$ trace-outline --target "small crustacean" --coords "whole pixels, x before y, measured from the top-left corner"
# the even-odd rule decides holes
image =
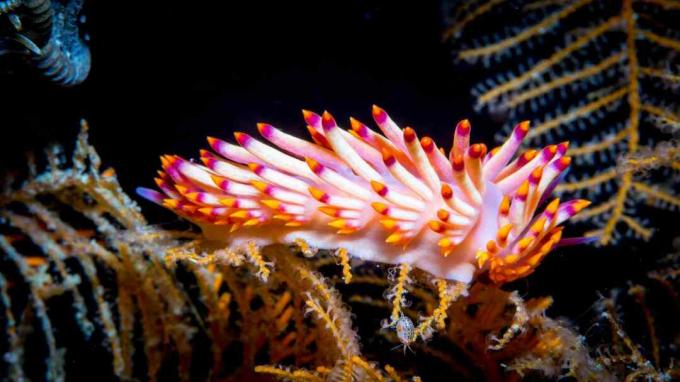
[[[562,223],[590,204],[583,200],[544,203],[570,164],[567,142],[515,155],[529,128],[529,122],[519,122],[505,143],[489,151],[484,144],[470,144],[471,124],[465,119],[455,126],[452,148],[447,156],[428,136],[419,140],[412,127],[400,128],[383,109],[374,105],[372,115],[383,135],[350,117],[351,131],[341,129],[330,113],[317,114],[304,110],[303,115],[313,143],[288,134],[266,123],[257,124],[259,132],[273,147],[239,131],[234,134],[239,145],[208,137],[209,144],[217,154],[201,150],[201,165],[174,155],[161,156],[162,168],[155,182],[162,192],[144,188],[137,189],[140,195],[168,208],[198,224],[206,237],[236,248],[282,243],[303,243],[306,248],[343,249],[350,255],[364,260],[392,264],[404,264],[428,272],[438,278],[468,284],[476,273],[486,272],[495,283],[504,283],[528,275],[557,244],[585,243],[586,238],[562,239]],[[405,318],[401,325],[406,336],[409,326]]]
[[[404,346],[404,352],[409,345],[415,341],[415,328],[413,323],[409,317],[402,315],[397,321],[395,325],[396,333],[399,340]]]

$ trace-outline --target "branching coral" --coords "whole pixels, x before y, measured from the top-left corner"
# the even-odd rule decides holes
[[[654,150],[655,142],[664,142],[677,135],[680,118],[678,99],[680,36],[676,21],[680,14],[680,2],[673,0],[589,0],[569,1],[541,0],[525,2],[485,0],[454,2],[450,27],[444,36],[455,45],[455,55],[459,61],[484,64],[484,78],[473,90],[478,109],[487,111],[496,118],[513,119],[519,115],[537,115],[536,126],[528,135],[529,143],[536,144],[568,135],[573,142],[567,154],[574,158],[579,172],[556,190],[572,194],[585,194],[599,202],[576,219],[592,221],[599,228],[589,233],[599,236],[601,244],[612,242],[623,232],[630,232],[647,240],[653,231],[635,215],[636,208],[647,203],[676,210],[680,207],[680,198],[674,190],[678,184],[678,158],[657,160],[655,176],[642,177],[636,172],[634,160],[643,153]]]

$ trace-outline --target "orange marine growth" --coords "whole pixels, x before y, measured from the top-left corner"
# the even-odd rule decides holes
[[[558,245],[584,243],[586,238],[563,239],[561,224],[590,204],[580,199],[562,203],[556,199],[546,204],[546,200],[570,164],[566,142],[523,153],[513,159],[529,128],[529,122],[519,122],[504,144],[489,151],[484,144],[469,144],[471,125],[466,119],[455,126],[452,147],[447,156],[429,136],[419,139],[412,127],[400,128],[383,109],[374,105],[372,115],[381,133],[350,117],[351,131],[340,128],[330,113],[319,114],[304,110],[303,115],[313,143],[290,135],[268,124],[259,123],[257,127],[266,144],[245,133],[234,133],[238,145],[208,137],[208,143],[215,153],[201,150],[201,164],[172,155],[161,156],[162,169],[155,180],[160,192],[145,188],[137,189],[140,195],[198,224],[207,238],[242,248],[272,244],[305,242],[312,248],[340,249],[344,253],[366,260],[394,264],[408,264],[441,278],[469,283],[476,274],[485,273],[496,283],[508,282],[527,275],[534,270],[546,254]]]

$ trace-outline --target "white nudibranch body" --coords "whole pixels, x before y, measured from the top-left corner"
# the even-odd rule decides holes
[[[202,165],[174,156],[161,156],[163,170],[155,180],[161,192],[143,188],[137,189],[140,195],[168,208],[198,224],[208,239],[222,241],[232,246],[259,245],[304,241],[314,248],[345,248],[352,256],[370,261],[393,264],[408,264],[441,278],[469,283],[476,273],[488,271],[490,279],[498,283],[515,280],[532,272],[541,260],[561,239],[561,223],[588,205],[586,200],[573,200],[562,204],[557,198],[536,214],[570,163],[566,142],[514,156],[528,130],[528,122],[519,123],[505,143],[489,152],[483,144],[469,144],[471,124],[463,119],[455,128],[452,147],[447,156],[428,136],[419,140],[412,128],[400,128],[381,108],[373,106],[373,117],[382,134],[350,117],[351,130],[341,129],[330,113],[302,112],[313,142],[303,140],[263,123],[258,124],[258,131],[271,146],[243,133],[234,133],[239,146],[214,138],[207,138],[215,154],[201,150]],[[568,243],[584,242],[586,238],[575,238]]]

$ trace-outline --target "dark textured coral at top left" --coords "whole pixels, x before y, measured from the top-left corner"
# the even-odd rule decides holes
[[[0,0],[0,57],[15,61],[9,64],[10,69],[22,62],[32,66],[40,75],[57,84],[64,86],[78,85],[86,79],[89,73],[91,60],[89,48],[85,42],[90,38],[80,30],[86,16],[81,14],[83,0],[54,1],[50,0]]]

